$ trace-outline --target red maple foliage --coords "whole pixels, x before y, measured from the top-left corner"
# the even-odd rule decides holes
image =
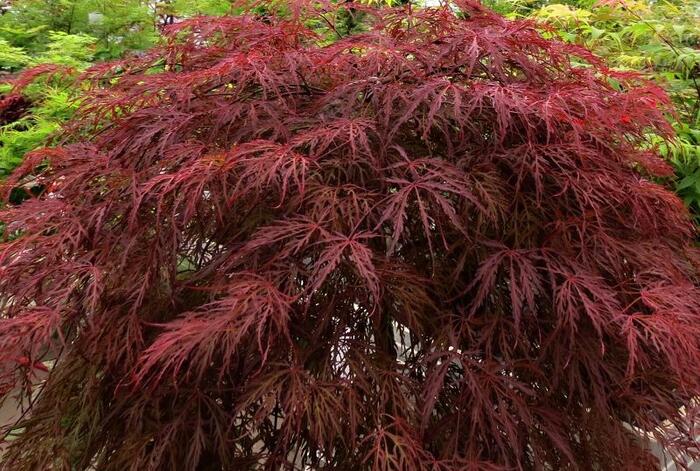
[[[0,126],[6,125],[14,122],[21,118],[27,111],[31,104],[26,98],[19,94],[10,94],[6,95],[0,95]]]
[[[136,59],[100,66],[87,73],[93,87],[70,129],[72,144],[31,153],[6,185],[8,189],[31,173],[44,191],[0,212],[7,225],[0,251],[0,355],[4,387],[30,403],[3,458],[4,469],[195,470],[287,469],[384,470],[545,469],[653,469],[659,464],[647,450],[646,437],[655,437],[677,461],[698,456],[696,399],[700,394],[700,264],[689,217],[680,200],[653,180],[671,170],[646,144],[648,133],[670,135],[663,114],[669,104],[661,91],[636,76],[614,72],[582,48],[543,38],[529,22],[506,20],[468,1],[457,1],[458,8],[373,11],[375,28],[322,46],[304,16],[289,20],[267,17],[198,18],[168,27],[167,43]],[[47,380],[35,387],[37,361],[56,359]]]

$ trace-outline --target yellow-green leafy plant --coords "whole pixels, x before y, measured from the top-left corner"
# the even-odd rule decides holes
[[[0,17],[0,35],[12,45],[21,47],[33,54],[44,52],[48,44],[55,42],[52,32],[89,35],[95,38],[96,56],[102,58],[115,58],[129,50],[144,49],[151,46],[157,37],[152,10],[147,1],[133,0],[108,1],[103,0],[16,0],[9,11]]]
[[[50,80],[45,79],[27,87],[23,94],[31,105],[25,114],[18,119],[0,126],[0,179],[5,177],[18,165],[22,162],[23,157],[26,153],[46,144],[49,139],[72,114],[76,107],[75,90],[63,80],[54,79]],[[9,92],[10,87],[4,87]]]

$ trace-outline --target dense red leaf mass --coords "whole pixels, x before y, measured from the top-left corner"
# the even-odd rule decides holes
[[[545,469],[653,469],[659,465],[646,449],[645,433],[655,436],[677,460],[698,455],[696,397],[700,396],[700,264],[688,215],[678,198],[652,180],[670,171],[645,143],[649,132],[667,134],[664,93],[633,75],[614,73],[584,50],[539,36],[531,23],[509,21],[463,1],[459,15],[449,8],[375,11],[375,29],[323,46],[303,24],[308,19],[199,18],[169,27],[167,43],[134,60],[100,66],[87,73],[93,87],[70,132],[73,143],[29,155],[7,186],[32,173],[44,192],[0,212],[8,227],[0,249],[0,354],[4,388],[28,399],[38,360],[56,358],[55,365],[19,425],[24,428],[2,457],[5,469],[193,470],[290,469],[382,470]]]
[[[0,126],[9,124],[15,122],[23,116],[31,105],[31,103],[26,98],[19,94],[10,94],[6,95],[0,95]]]

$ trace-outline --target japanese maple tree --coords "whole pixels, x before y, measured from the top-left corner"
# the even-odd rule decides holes
[[[328,44],[306,25],[332,24],[333,12],[301,11],[298,16],[197,18],[168,27],[164,44],[135,59],[93,67],[84,78],[92,84],[60,147],[31,152],[5,185],[6,191],[29,188],[25,201],[1,209],[0,219],[6,224],[0,250],[0,372],[6,400],[19,397],[27,410],[8,428],[3,469],[194,470],[296,469],[373,470],[553,469],[655,469],[659,464],[645,443],[653,436],[680,465],[700,454],[696,437],[700,386],[700,262],[688,213],[679,199],[657,182],[672,171],[648,143],[649,134],[670,136],[666,95],[634,74],[613,72],[583,48],[543,38],[529,22],[508,21],[471,1],[460,0],[452,8],[363,10],[373,27]]]

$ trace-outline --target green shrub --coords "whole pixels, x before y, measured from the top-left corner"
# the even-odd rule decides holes
[[[75,90],[61,83],[51,83],[57,81],[41,80],[36,84],[32,85],[24,92],[33,104],[28,113],[18,120],[0,127],[0,178],[4,178],[19,164],[26,153],[44,145],[66,120],[71,117],[77,105],[74,96]]]

